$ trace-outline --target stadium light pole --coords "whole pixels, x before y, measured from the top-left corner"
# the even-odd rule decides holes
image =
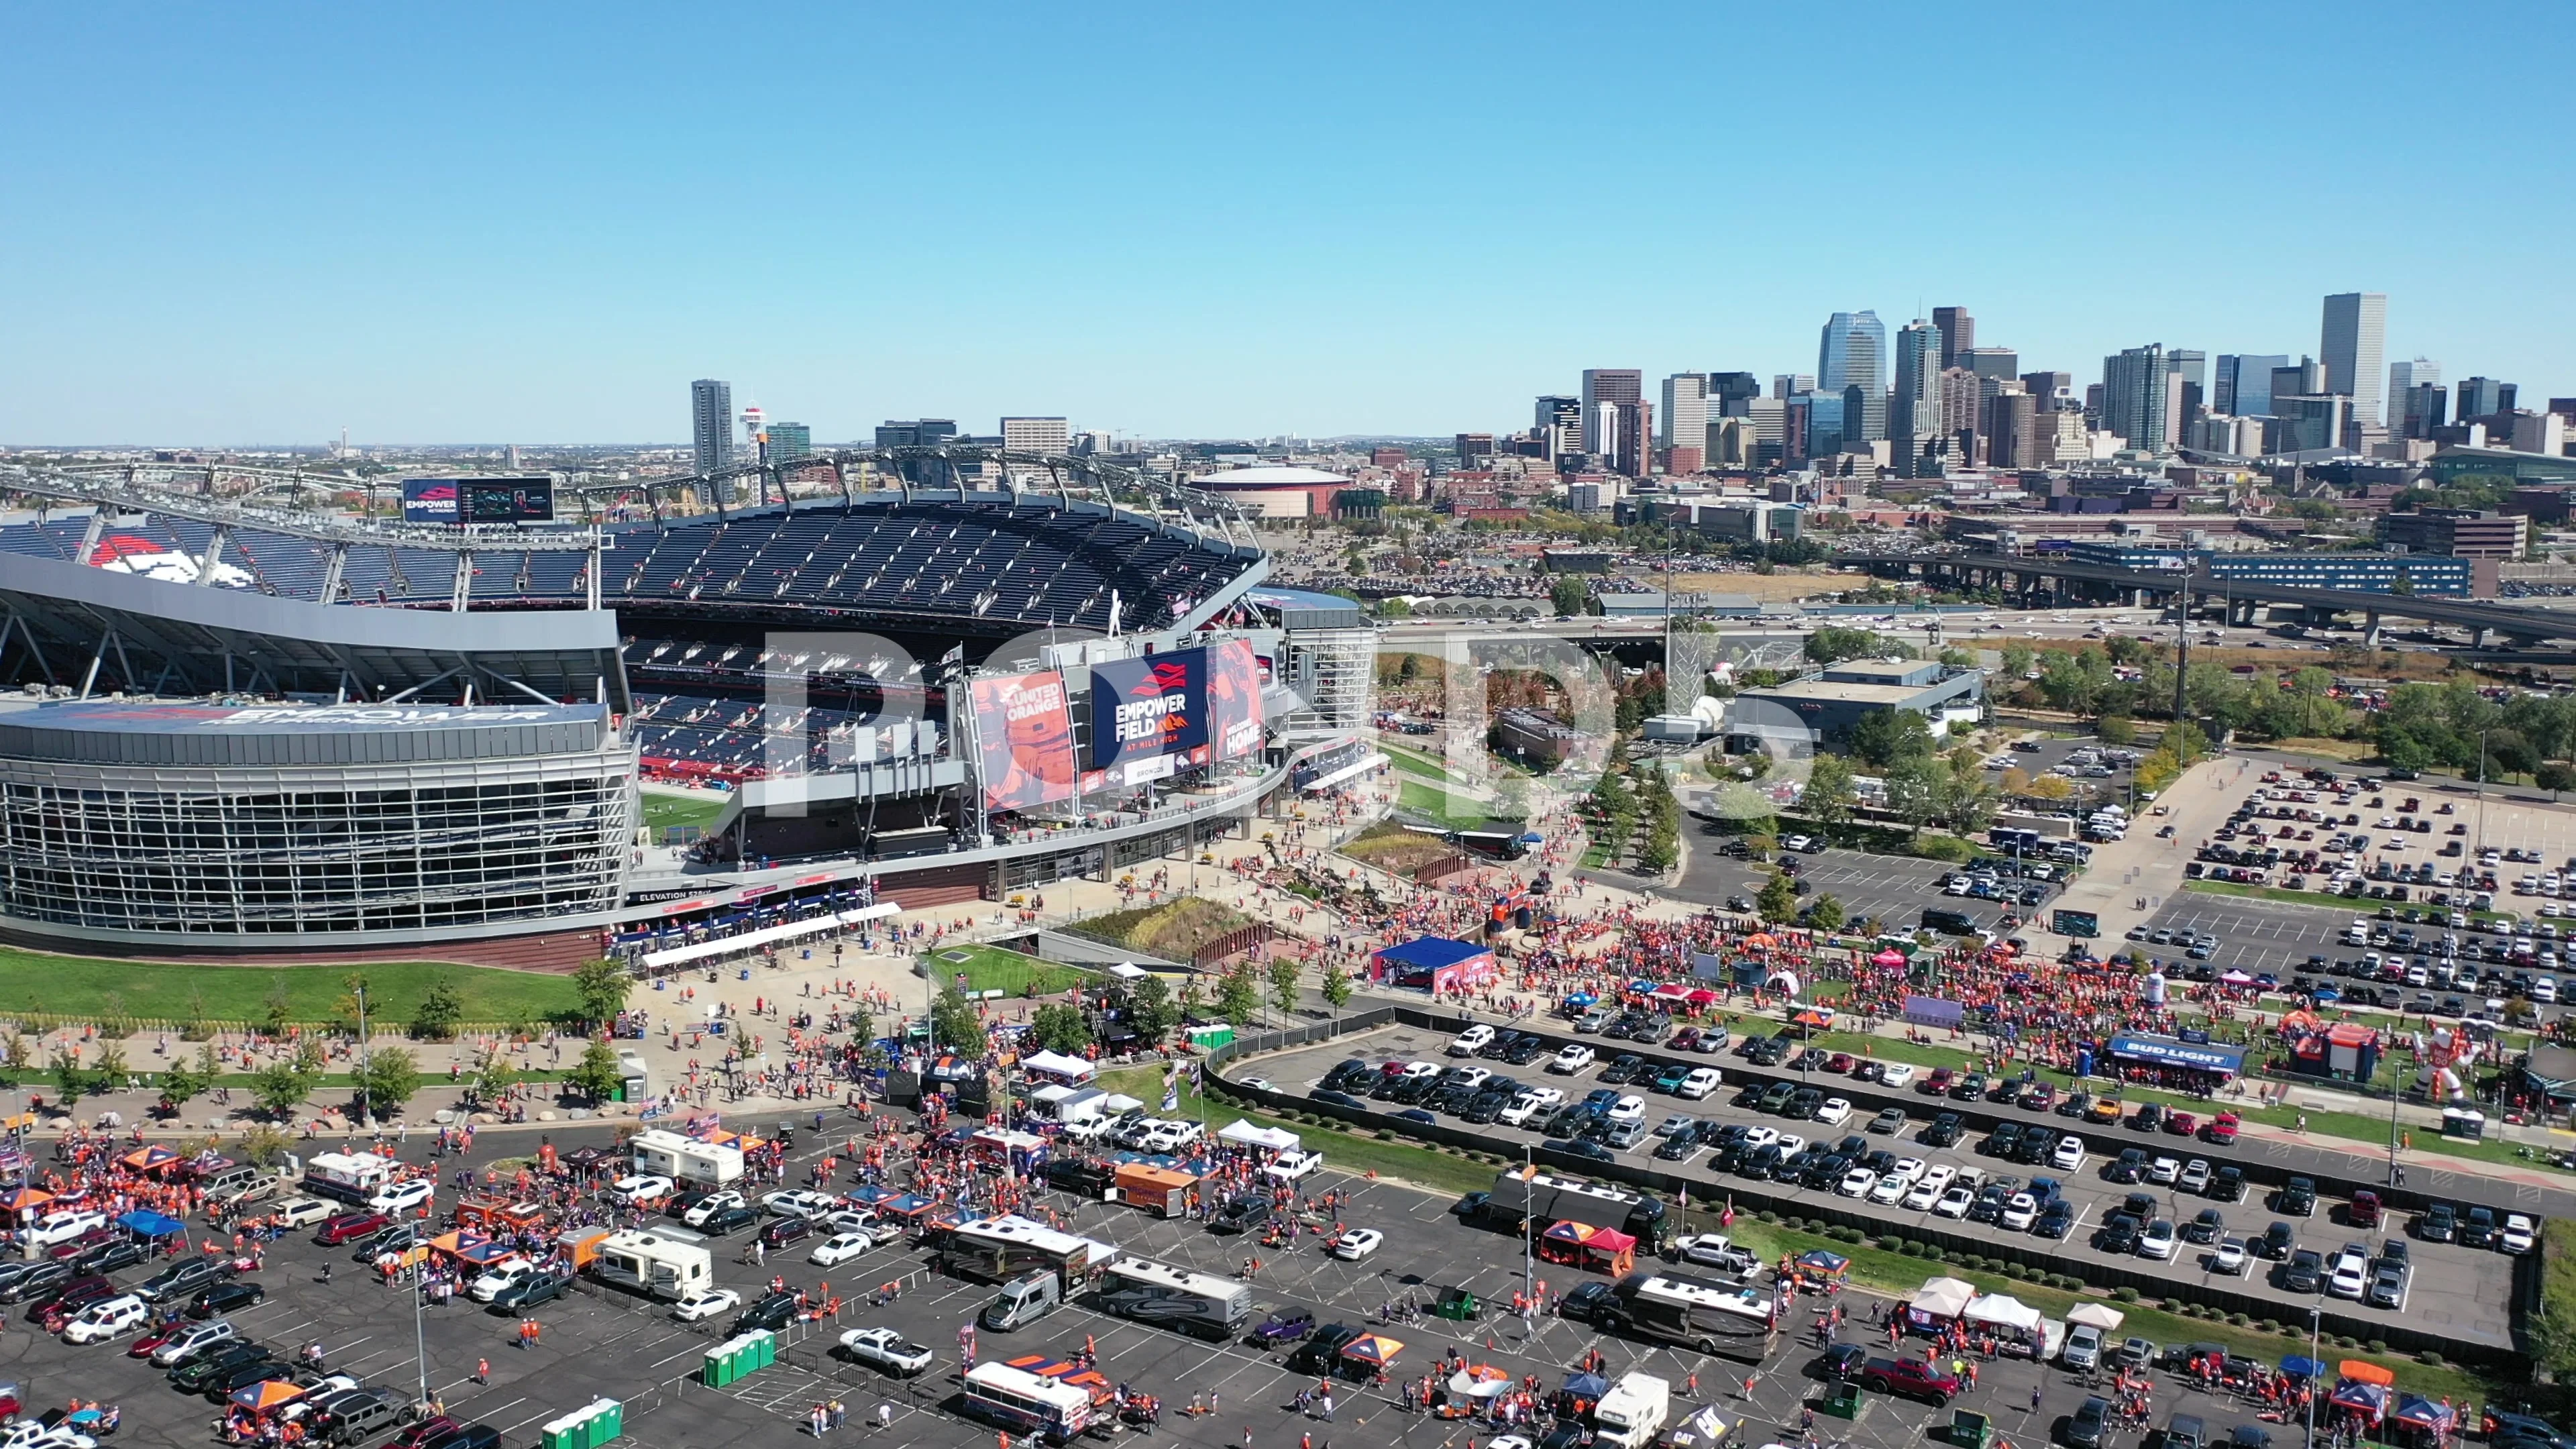
[[[358,1011],[358,1027],[360,1038],[360,1063],[358,1075],[358,1084],[360,1099],[360,1121],[362,1129],[373,1132],[374,1126],[370,1085],[372,1049],[366,1021],[366,985],[361,979],[353,989]]]

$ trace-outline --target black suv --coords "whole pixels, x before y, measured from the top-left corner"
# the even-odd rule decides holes
[[[1918,1137],[1919,1141],[1927,1146],[1946,1147],[1956,1144],[1964,1134],[1964,1127],[1961,1119],[1956,1113],[1944,1112],[1937,1115]]]
[[[2277,1210],[2289,1217],[2309,1217],[2314,1215],[2317,1200],[2316,1187],[2313,1179],[2303,1176],[2294,1176],[2280,1189],[2276,1200]]]

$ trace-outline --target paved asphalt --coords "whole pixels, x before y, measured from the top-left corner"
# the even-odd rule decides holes
[[[720,1250],[718,1280],[750,1296],[773,1272],[807,1288],[827,1279],[846,1295],[894,1278],[908,1286],[891,1306],[847,1309],[840,1324],[790,1329],[778,1363],[719,1391],[693,1382],[703,1350],[725,1336],[725,1321],[683,1327],[654,1304],[608,1290],[587,1290],[534,1310],[543,1332],[535,1350],[512,1347],[514,1320],[458,1301],[420,1314],[430,1390],[459,1418],[491,1424],[514,1449],[535,1443],[539,1424],[604,1394],[626,1403],[624,1449],[797,1441],[813,1403],[840,1398],[850,1422],[831,1436],[937,1449],[993,1445],[993,1430],[956,1415],[957,1331],[992,1296],[990,1287],[930,1275],[925,1253],[900,1245],[826,1272],[783,1253],[757,1269]],[[1034,1353],[1068,1356],[1092,1340],[1104,1374],[1165,1399],[1161,1436],[1206,1449],[1290,1449],[1311,1433],[1314,1444],[1462,1446],[1491,1430],[1397,1411],[1382,1390],[1342,1383],[1333,1423],[1300,1415],[1289,1401],[1312,1377],[1251,1346],[1210,1343],[1102,1315],[1076,1304],[1016,1334],[982,1336],[984,1362]],[[1506,1304],[1524,1279],[1518,1241],[1456,1224],[1445,1196],[1329,1173],[1323,1181],[1349,1195],[1344,1221],[1385,1232],[1386,1245],[1358,1264],[1332,1260],[1312,1245],[1266,1257],[1256,1291],[1260,1308],[1309,1307],[1323,1322],[1365,1323],[1382,1305],[1457,1285]],[[1612,1374],[1647,1370],[1681,1386],[1696,1373],[1704,1400],[1722,1397],[1751,1418],[1746,1443],[1792,1438],[1802,1397],[1816,1392],[1813,1343],[1784,1335],[1747,1397],[1734,1365],[1594,1334],[1581,1324],[1543,1316],[1528,1324],[1491,1311],[1476,1324],[1428,1320],[1394,1327],[1399,1383],[1448,1348],[1554,1385],[1589,1348],[1605,1354]],[[347,1256],[298,1234],[275,1243],[260,1281],[269,1299],[233,1318],[252,1337],[285,1350],[319,1340],[332,1368],[401,1392],[413,1388],[419,1371],[408,1295],[372,1283]],[[74,1348],[23,1330],[0,1342],[0,1358],[31,1406],[95,1397],[124,1409],[118,1443],[202,1447],[216,1411],[206,1400],[177,1395],[157,1371],[113,1345]],[[1229,1273],[1251,1247],[1188,1223],[1050,1193],[1074,1229],[1207,1273]],[[2006,1433],[2035,1444],[2080,1403],[2089,1385],[2064,1371],[2011,1360],[1982,1366],[1979,1385],[1956,1404],[1992,1413]],[[908,1384],[836,1358],[828,1349],[843,1327],[889,1324],[937,1350],[938,1364]],[[1905,1449],[1949,1413],[1926,1403],[1886,1398],[1833,1436],[1875,1449]],[[2201,1412],[2219,1434],[2252,1415],[2240,1405],[2174,1383],[2159,1393],[2160,1412]],[[1179,1412],[1194,1392],[1217,1395],[1218,1412],[1193,1421]],[[604,1128],[556,1131],[559,1148],[608,1141]],[[525,1151],[527,1138],[490,1133],[483,1146],[500,1154]],[[1541,1264],[1540,1280],[1563,1292],[1572,1271]],[[872,1428],[880,1403],[894,1412],[890,1430]],[[488,1385],[473,1378],[480,1359],[492,1366]],[[1846,1300],[1865,1318],[1869,1299]]]
[[[2132,1188],[2107,1182],[2108,1154],[2092,1153],[2076,1173],[2004,1164],[1977,1151],[1981,1135],[1972,1133],[1950,1148],[1927,1147],[1917,1139],[1934,1114],[1950,1104],[1918,1094],[1903,1134],[1870,1140],[1905,1157],[1988,1172],[2057,1176],[2083,1213],[2066,1243],[2080,1254],[2101,1254],[2091,1236],[2124,1194],[2134,1190],[2151,1190],[2161,1199],[2160,1214],[2180,1225],[2207,1207],[2218,1207],[2232,1236],[2253,1237],[2279,1216],[2254,1196],[2235,1204],[2219,1204],[2169,1188]],[[2508,1343],[2512,1260],[2497,1252],[2418,1242],[2411,1249],[2418,1266],[2405,1317],[2466,1337]],[[1407,1027],[1256,1059],[1241,1069],[1267,1076],[1289,1090],[1305,1091],[1335,1063],[1351,1056],[1446,1061],[1444,1036]],[[2372,1247],[2394,1227],[2367,1232],[2344,1227],[2336,1189],[2350,1180],[2348,1160],[2293,1146],[2285,1164],[2317,1175],[2326,1197],[2313,1218],[2292,1221],[2300,1245],[2330,1254],[2348,1240]],[[1828,1140],[1863,1131],[1869,1114],[1859,1112],[1841,1126],[1791,1122],[1733,1105],[1729,1088],[1697,1102],[1656,1095],[1649,1087],[1619,1087],[1645,1098],[1649,1125],[1676,1113],[1716,1121],[1750,1123]],[[2172,1271],[2279,1301],[2291,1312],[2316,1299],[2281,1290],[2260,1273],[2236,1280],[2208,1272],[2202,1250],[2182,1244],[2171,1263]],[[1623,1044],[1603,1040],[1598,1064],[1568,1076],[1547,1071],[1540,1064],[1507,1070],[1524,1084],[1550,1086],[1578,1099]],[[2248,1159],[2255,1144],[2216,1150],[2163,1135],[2135,1140],[2153,1156],[2205,1157],[2215,1166]],[[1940,1222],[1925,1212],[1835,1198],[1838,1207],[1873,1214],[1898,1227]],[[1704,1151],[1683,1164],[1651,1158],[1652,1137],[1622,1157],[1655,1170],[1706,1173]],[[1497,1123],[1480,1130],[1507,1144],[1538,1140],[1537,1134]],[[1769,1184],[1763,1190],[1791,1197],[1833,1198],[1831,1191]],[[2481,1201],[2509,1194],[2507,1185],[2479,1179]],[[2386,1311],[2344,1302],[2340,1307],[2363,1320]],[[1837,1077],[1819,1071],[1813,1083],[1831,1097]],[[2067,1125],[2067,1119],[2017,1112],[2026,1121]],[[1723,1069],[1735,1059],[1723,1052],[1704,1060]],[[1731,1178],[1712,1178],[1720,1191]]]
[[[1827,892],[1843,905],[1848,921],[1876,918],[1895,928],[1913,930],[1926,906],[1961,911],[1983,928],[1993,929],[2007,908],[2030,920],[2033,909],[1974,899],[1944,896],[1941,886],[1954,867],[1942,863],[1835,848],[1805,858],[1801,875],[1814,889],[1802,900]],[[1719,854],[1730,835],[1707,820],[1690,823],[1690,853],[1681,883],[1663,893],[1701,906],[1723,907],[1730,897],[1754,898],[1770,871]],[[2014,764],[2030,773],[2044,772],[2090,740],[2043,738],[2037,752],[2013,752]],[[2126,792],[2129,776],[2124,769],[2109,779],[2076,781],[2114,799]],[[2059,895],[2063,884],[2047,888],[2048,901]],[[2036,909],[2045,915],[2047,900]]]

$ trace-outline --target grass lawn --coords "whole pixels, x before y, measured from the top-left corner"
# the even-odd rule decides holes
[[[1014,998],[1055,994],[1075,987],[1089,974],[1076,968],[985,945],[964,943],[922,955],[919,959],[926,976],[942,985],[952,984],[957,973],[964,972],[970,992],[999,990]]]
[[[1381,741],[1377,747],[1389,757],[1399,771],[1436,781],[1446,781],[1453,778],[1442,762],[1430,756],[1408,748]]]
[[[1472,797],[1461,794],[1455,796],[1471,814],[1451,815],[1447,810],[1454,793],[1436,784],[1412,778],[1400,781],[1399,805],[1426,815],[1452,829],[1475,830],[1486,828],[1490,820],[1475,803]]]
[[[463,999],[463,1020],[476,1023],[541,1022],[579,1009],[570,977],[428,962],[372,963],[363,967],[178,965],[57,956],[0,947],[0,1014],[22,1011],[88,1020],[117,1015],[153,1022],[266,1022],[273,994],[283,993],[289,1021],[331,1023],[353,971],[367,980],[371,1022],[406,1022],[434,981],[450,981]]]
[[[1958,1276],[1992,1291],[2004,1291],[2058,1318],[2076,1303],[2105,1296],[2059,1290],[2002,1274],[1929,1261],[1757,1220],[1748,1212],[1726,1231],[1769,1262],[1782,1253],[1824,1248],[1852,1259],[1851,1280],[1858,1286],[1896,1295],[1909,1294],[1935,1273]],[[1439,1191],[1461,1193],[1491,1188],[1497,1167],[1402,1140],[1363,1137],[1334,1128],[1312,1126],[1210,1100],[1204,1113],[1212,1128],[1240,1115],[1256,1124],[1297,1132],[1335,1168],[1398,1180]],[[2144,1336],[2161,1343],[2216,1342],[2271,1363],[2306,1350],[2305,1335],[2276,1334],[2124,1304],[2122,1334]],[[2488,1395],[2489,1386],[2461,1368],[2431,1368],[2401,1355],[2332,1350],[2338,1358],[2365,1357],[2392,1370],[2401,1388],[2436,1398],[2449,1394],[2456,1401]],[[1102,1075],[1102,1086],[1151,1102],[1160,1099],[1160,1068],[1149,1067]],[[1717,1214],[1702,1206],[1684,1214],[1681,1231],[1715,1230]],[[1184,1081],[1179,1113],[1200,1116],[1201,1105]]]
[[[725,801],[694,796],[647,791],[642,794],[643,823],[649,828],[658,829],[669,827],[701,827],[711,824],[724,807]]]

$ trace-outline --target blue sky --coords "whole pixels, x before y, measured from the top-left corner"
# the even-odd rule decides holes
[[[2104,352],[2151,341],[2215,353],[2315,351],[2322,293],[2387,291],[2390,353],[2569,394],[2570,94],[2563,75],[2576,6],[2499,3],[2464,16],[2420,5],[2081,7],[1323,3],[1288,6],[17,6],[0,109],[0,444],[320,442],[679,440],[692,377],[717,376],[825,440],[862,436],[881,417],[1067,413],[1077,425],[1157,436],[1509,430],[1586,366],[1810,371],[1827,312],[1872,307],[1893,327],[1932,305],[1968,305],[1985,341],[2094,381]]]

